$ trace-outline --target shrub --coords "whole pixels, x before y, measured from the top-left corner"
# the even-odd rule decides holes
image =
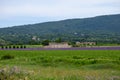
[[[13,46],[13,50],[14,49],[17,47]]]
[[[20,46],[15,47],[18,49],[19,47]]]
[[[4,49],[4,46],[1,46],[1,49]]]
[[[14,56],[9,54],[7,54],[1,57],[2,60],[10,59],[14,59]]]
[[[42,43],[43,46],[45,46],[49,45],[49,40],[44,40]]]
[[[12,48],[10,44],[9,47],[10,50]]]
[[[97,63],[97,59],[96,61],[95,59],[91,61],[91,64],[96,64]]]
[[[8,46],[4,47],[7,49],[8,49]]]
[[[24,47],[25,48],[26,48],[25,44]]]
[[[21,44],[20,48],[22,49],[23,47]]]

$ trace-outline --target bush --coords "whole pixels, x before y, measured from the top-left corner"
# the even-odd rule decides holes
[[[18,49],[19,47],[20,46],[15,47]]]
[[[96,64],[98,61],[94,59],[95,60],[91,61],[91,64]]]
[[[43,46],[45,46],[49,45],[49,40],[44,40],[42,43]]]
[[[9,47],[10,50],[12,48],[10,44]]]
[[[0,58],[3,60],[10,59],[14,59],[14,56],[9,54],[5,55]]]
[[[1,46],[1,49],[4,49],[4,46]]]
[[[14,49],[17,47],[13,46],[13,50]]]
[[[26,48],[25,44],[24,47],[25,48]]]
[[[22,49],[23,47],[21,44],[20,48]]]
[[[8,46],[5,46],[6,49],[8,49]]]

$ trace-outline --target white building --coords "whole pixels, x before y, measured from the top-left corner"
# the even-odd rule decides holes
[[[49,45],[44,47],[47,48],[69,48],[73,46],[67,45],[69,44],[65,42],[59,43],[52,42],[54,43],[49,43]]]

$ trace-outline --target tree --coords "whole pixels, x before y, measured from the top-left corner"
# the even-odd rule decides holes
[[[25,48],[26,48],[26,45],[22,46]]]
[[[12,48],[10,44],[9,47],[10,50]]]
[[[1,46],[1,49],[4,49],[4,46]]]
[[[23,45],[21,45],[20,47],[22,50],[23,46]]]
[[[43,47],[44,46],[49,45],[49,40],[45,40],[43,41],[42,42]]]
[[[8,49],[8,46],[5,46],[5,49]]]
[[[15,47],[18,49],[19,47],[20,46]]]
[[[55,42],[60,43],[62,42],[62,39],[61,38],[57,38],[55,41]]]
[[[13,49],[15,49],[16,48],[14,44]]]

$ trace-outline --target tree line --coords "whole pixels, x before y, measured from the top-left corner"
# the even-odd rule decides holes
[[[7,46],[0,46],[1,49],[25,49],[26,47],[26,45],[11,45]]]

